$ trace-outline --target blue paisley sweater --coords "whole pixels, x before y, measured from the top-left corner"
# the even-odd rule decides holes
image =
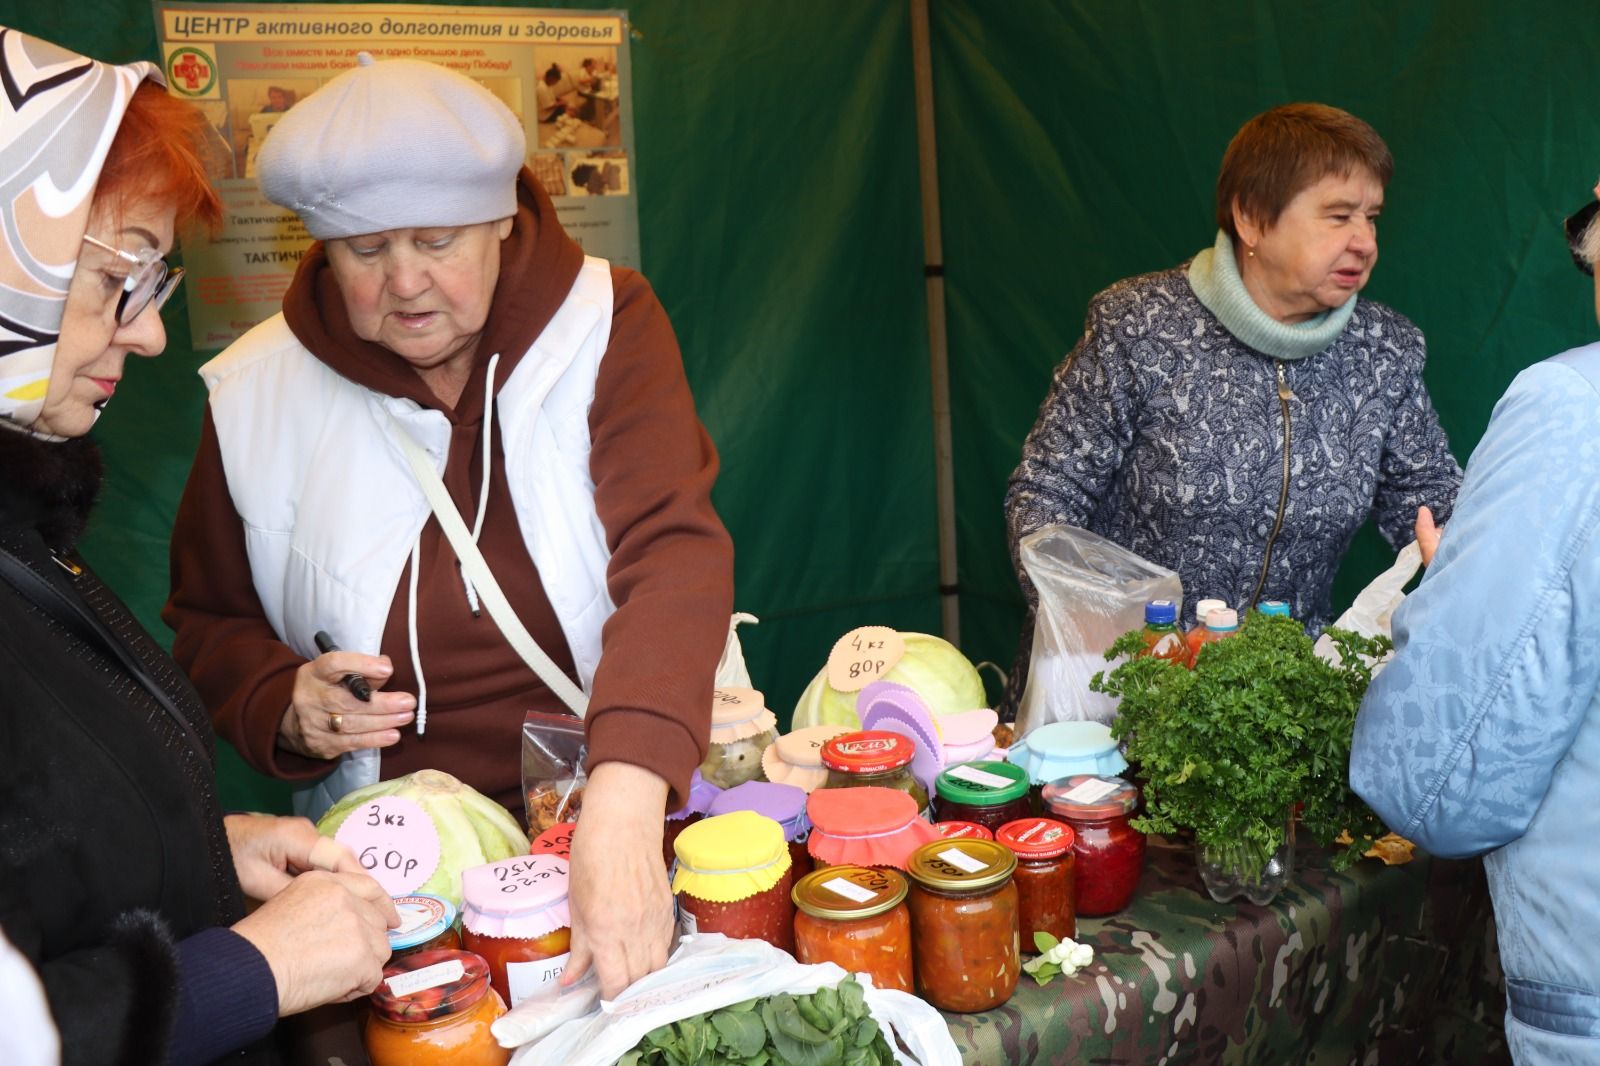
[[[1196,296],[1185,266],[1124,280],[1092,298],[1083,337],[1058,369],[1009,485],[1005,505],[1012,556],[1030,606],[1010,701],[1016,702],[1031,644],[1034,592],[1016,557],[1021,538],[1049,524],[1085,527],[1180,575],[1185,593],[1185,623],[1193,623],[1193,602],[1209,596],[1243,607],[1263,598],[1282,600],[1315,632],[1331,620],[1330,588],[1340,559],[1369,515],[1396,549],[1411,541],[1417,507],[1427,504],[1441,523],[1447,518],[1462,477],[1422,380],[1426,349],[1420,329],[1389,307],[1359,297],[1343,329],[1325,350],[1299,360],[1276,360],[1241,343]],[[1288,490],[1285,498],[1285,401],[1288,415]],[[1279,373],[1289,398],[1280,401]]]

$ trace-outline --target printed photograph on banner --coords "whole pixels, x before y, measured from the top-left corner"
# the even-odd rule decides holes
[[[567,161],[567,173],[570,179],[569,196],[630,196],[629,170],[626,153],[619,151],[598,151],[585,153],[565,153]]]
[[[548,195],[553,198],[565,196],[569,193],[565,171],[565,158],[561,153],[551,152],[534,152],[529,155],[528,164],[532,173]]]
[[[258,79],[230,78],[225,81],[228,115],[233,137],[231,145],[233,152],[235,173],[249,180],[256,179],[256,159],[266,138],[278,121],[302,98],[320,86],[322,80],[302,78]]]
[[[537,73],[538,148],[546,148],[620,146],[622,120],[616,50],[613,46],[535,46],[532,55]]]

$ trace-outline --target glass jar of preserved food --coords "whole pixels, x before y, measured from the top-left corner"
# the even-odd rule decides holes
[[[794,906],[789,894],[792,861],[782,827],[770,818],[747,810],[708,817],[682,831],[676,842],[677,863],[672,882],[684,928],[691,933],[721,933],[731,938],[761,939],[785,951],[794,952]]]
[[[461,942],[455,926],[457,911],[454,903],[437,896],[419,893],[394,898],[393,902],[400,919],[400,925],[388,931],[388,938],[391,951],[391,961],[417,952],[444,949],[460,950]]]
[[[910,919],[905,900],[908,888],[905,878],[896,870],[845,866],[816,871],[802,877],[794,887],[796,956],[801,963],[833,962],[849,972],[870,974],[876,987],[912,992],[914,979]]]
[[[730,687],[713,689],[712,724],[708,753],[699,768],[704,780],[717,788],[726,789],[760,777],[762,773],[762,756],[766,748],[777,740],[776,717],[764,706],[764,695],[755,689]]]
[[[884,787],[904,792],[915,800],[917,812],[927,813],[929,801],[926,789],[913,775],[911,765],[916,753],[915,741],[903,735],[886,731],[865,731],[843,734],[827,742],[822,748],[821,761],[829,772],[824,788]]]
[[[705,780],[698,768],[692,772],[689,796],[682,807],[665,815],[663,846],[664,859],[669,870],[675,858],[675,842],[677,835],[690,825],[700,821],[708,811],[711,803],[723,790]]]
[[[1020,970],[1018,894],[1011,878],[1017,862],[1011,850],[994,841],[958,839],[925,844],[912,855],[908,868],[916,982],[921,996],[941,1010],[966,1013],[988,1010],[1003,1004],[1014,992]]]
[[[1123,910],[1132,898],[1142,873],[1147,838],[1129,823],[1139,804],[1140,792],[1136,785],[1120,778],[1089,775],[1075,775],[1044,786],[1043,799],[1049,815],[1067,823],[1074,830],[1076,863],[1076,912],[1078,916],[1104,916]]]
[[[906,792],[880,787],[821,789],[810,794],[806,808],[813,827],[806,846],[815,867],[843,865],[904,868],[909,857],[918,846],[938,838],[938,832],[918,814],[915,799]]]
[[[711,803],[707,813],[714,816],[745,810],[753,811],[777,822],[783,829],[790,853],[792,865],[785,890],[792,889],[794,883],[810,865],[805,843],[812,828],[806,812],[807,793],[799,787],[763,781],[752,781],[720,793]]]
[[[1021,943],[1025,952],[1036,952],[1034,934],[1042,931],[1059,940],[1076,937],[1074,831],[1066,824],[1052,819],[1031,817],[1006,824],[997,831],[995,839],[1011,849],[1017,856],[1018,864],[1013,876],[1019,895]]]
[[[994,840],[994,833],[987,827],[974,822],[954,820],[935,822],[934,827],[943,839],[954,839],[965,838],[989,840]]]
[[[568,902],[568,863],[555,855],[537,855],[508,858],[463,871],[463,947],[487,960],[492,986],[511,1007],[559,977],[569,957],[571,923]]]
[[[1038,797],[1044,784],[1077,774],[1114,776],[1126,769],[1127,763],[1108,726],[1094,721],[1064,721],[1051,723],[1035,729],[1009,747],[1006,758],[1026,771]]]
[[[1027,817],[1033,813],[1029,795],[1029,780],[1025,769],[1008,762],[983,761],[949,766],[936,779],[935,810],[939,819],[976,822],[993,832],[1008,822]]]
[[[501,1047],[491,1033],[491,1023],[506,1012],[506,1006],[490,984],[485,960],[467,951],[440,950],[413,954],[393,962],[384,969],[384,980],[369,998],[370,1008],[362,1036],[372,1066],[507,1066],[512,1051]]]
[[[829,771],[821,764],[821,749],[826,742],[842,734],[854,731],[851,727],[830,724],[805,728],[783,735],[763,752],[762,766],[765,777],[772,782],[796,786],[809,793],[825,785]]]

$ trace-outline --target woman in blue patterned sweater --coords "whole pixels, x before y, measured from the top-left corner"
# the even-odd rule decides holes
[[[1177,268],[1120,281],[1091,299],[1083,337],[1057,370],[1004,501],[1014,562],[1021,538],[1049,524],[1087,528],[1180,575],[1188,604],[1212,596],[1242,608],[1264,599],[1283,600],[1314,632],[1330,620],[1332,577],[1355,532],[1371,517],[1396,549],[1418,535],[1428,556],[1462,479],[1423,382],[1425,347],[1422,332],[1400,313],[1359,296],[1377,259],[1376,223],[1394,161],[1373,128],[1344,111],[1318,103],[1274,107],[1244,124],[1227,148],[1218,181],[1216,243]],[[1030,607],[1019,667],[1031,648],[1033,588],[1017,566]],[[1021,692],[1022,669],[1013,680],[1013,700]]]

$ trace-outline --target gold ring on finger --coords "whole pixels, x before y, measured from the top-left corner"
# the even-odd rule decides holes
[[[342,732],[342,714],[338,712],[330,712],[328,722],[330,731],[337,734]]]

